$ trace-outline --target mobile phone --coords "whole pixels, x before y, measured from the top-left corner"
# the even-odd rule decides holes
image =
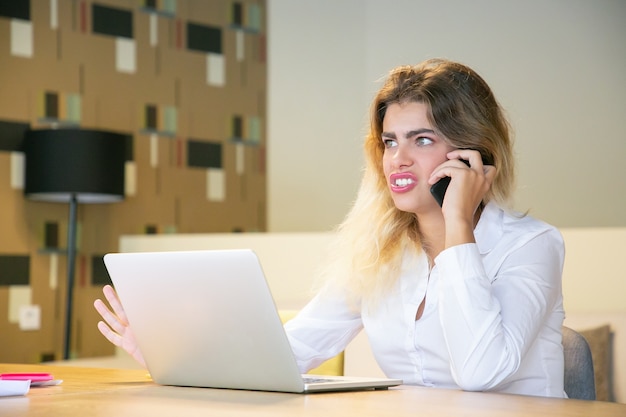
[[[431,186],[430,191],[433,196],[441,208],[443,204],[445,193],[449,185],[451,178],[449,177],[443,177],[436,183]],[[463,159],[459,159],[463,162],[469,167],[470,165],[469,161]]]

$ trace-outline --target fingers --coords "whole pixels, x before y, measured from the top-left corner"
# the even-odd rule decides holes
[[[478,206],[490,189],[497,172],[496,166],[490,165],[484,165],[480,153],[471,149],[457,149],[445,155],[449,159],[434,170],[428,181],[432,185],[445,175],[451,178],[442,209],[446,218],[472,219]]]
[[[100,320],[97,325],[99,330],[107,340],[118,347],[122,347],[123,339],[119,334],[112,331],[110,327],[106,324]]]
[[[469,163],[470,168],[475,169],[479,171],[483,171],[483,163],[481,155],[479,151],[468,149],[458,149],[448,153],[447,157],[452,160],[456,159],[460,159]]]
[[[110,339],[114,339],[114,333],[121,337],[125,333],[128,326],[128,321],[124,310],[114,289],[109,284],[103,288],[103,292],[113,311],[110,310],[102,300],[98,299],[94,301],[94,307],[96,310],[104,320],[98,327],[105,337],[113,343],[117,345],[122,341],[116,341]]]
[[[109,327],[114,331],[121,335],[124,334],[125,330],[128,325],[123,322],[119,317],[119,316],[111,312],[104,303],[104,302],[98,299],[94,302],[94,306],[96,310],[101,316]]]
[[[484,178],[489,186],[495,177],[497,170],[495,166],[491,165],[484,165],[481,154],[478,151],[469,149],[458,149],[448,153],[447,156],[450,160],[445,163],[445,173],[440,168],[439,172],[433,173],[436,178],[431,182],[433,183],[443,176],[452,176],[452,168],[458,168],[465,169],[466,167],[456,162],[458,160],[462,162],[475,172]]]
[[[114,345],[120,347],[130,354],[136,361],[145,367],[145,362],[141,353],[134,339],[134,335],[130,328],[126,314],[114,289],[110,285],[106,285],[103,289],[103,293],[111,308],[108,307],[102,300],[98,299],[94,301],[94,307],[104,321],[98,322],[97,326],[99,330],[106,339]]]
[[[119,320],[123,325],[127,326],[128,322],[126,314],[122,306],[118,296],[113,287],[109,285],[103,286],[103,292],[113,311],[117,316]]]
[[[435,183],[441,179],[445,177],[452,177],[455,175],[455,171],[459,169],[471,169],[476,170],[479,168],[475,166],[470,166],[471,162],[467,159],[457,157],[455,158],[451,158],[442,164],[438,167],[432,172],[428,182],[431,185]],[[448,154],[449,157],[452,154]]]

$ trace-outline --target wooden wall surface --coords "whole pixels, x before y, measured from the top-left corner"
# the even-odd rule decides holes
[[[96,330],[97,316],[91,305],[108,279],[100,264],[103,253],[117,251],[120,235],[143,233],[203,233],[266,230],[266,39],[266,0],[144,0],[61,0],[57,2],[18,0],[0,3],[0,341],[0,362],[36,362],[47,359],[60,359],[63,347],[67,260],[65,250],[68,219],[68,204],[34,202],[23,197],[23,130],[60,127],[112,130],[129,136],[124,199],[123,203],[78,205],[78,247],[71,351],[74,358],[111,354],[113,349]],[[38,313],[41,325],[38,330],[26,330],[19,316]]]

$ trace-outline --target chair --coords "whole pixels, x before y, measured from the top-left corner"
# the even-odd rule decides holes
[[[344,371],[344,351],[334,357],[327,360],[321,364],[317,367],[307,372],[316,375],[321,375],[342,376]],[[294,310],[279,310],[279,315],[283,323],[284,323],[291,319],[296,315],[298,311]]]
[[[590,348],[586,340],[581,334],[570,328],[562,326],[562,342],[564,350],[564,389],[569,398],[575,399],[596,400],[593,362]]]

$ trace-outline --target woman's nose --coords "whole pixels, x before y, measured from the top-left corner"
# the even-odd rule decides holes
[[[401,167],[408,166],[412,165],[412,160],[410,154],[406,148],[406,146],[398,145],[392,158],[393,162],[397,167]]]

